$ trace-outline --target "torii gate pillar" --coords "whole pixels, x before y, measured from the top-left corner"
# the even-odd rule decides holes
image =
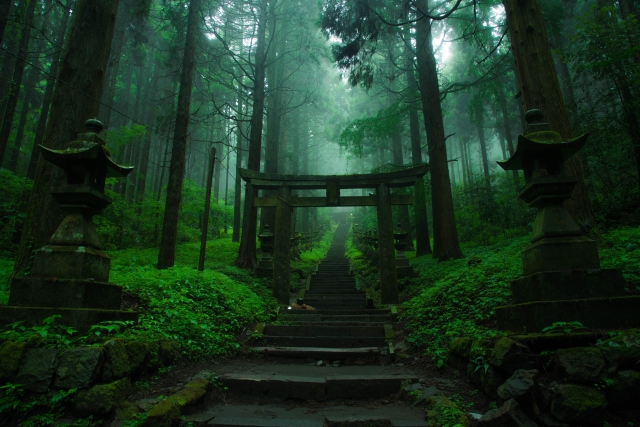
[[[291,226],[291,187],[283,185],[279,187],[276,202],[276,215],[274,247],[273,276],[273,294],[280,304],[288,305],[290,296],[290,248]]]
[[[381,304],[397,304],[399,300],[399,296],[397,282],[397,275],[395,259],[391,198],[390,187],[384,183],[380,183],[377,187],[377,218],[378,240],[379,263],[381,290]]]

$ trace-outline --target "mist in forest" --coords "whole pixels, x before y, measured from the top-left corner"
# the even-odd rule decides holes
[[[544,106],[526,105],[529,87],[520,87],[523,73],[514,57],[505,9],[512,0],[482,2],[413,0],[409,2],[337,0],[310,1],[302,0],[112,0],[91,8],[87,0],[33,0],[3,2],[0,25],[2,41],[0,76],[0,156],[4,173],[34,183],[34,193],[47,191],[53,178],[39,168],[38,144],[59,149],[80,132],[89,112],[104,124],[103,136],[115,162],[136,167],[128,178],[108,180],[107,192],[115,203],[105,214],[112,247],[161,246],[172,252],[177,241],[190,241],[199,225],[211,151],[215,149],[212,186],[214,228],[233,229],[235,241],[251,208],[246,202],[248,190],[236,172],[241,168],[273,174],[302,175],[332,175],[392,172],[427,162],[432,170],[414,190],[416,204],[404,217],[413,233],[420,222],[433,237],[434,225],[451,239],[437,256],[442,259],[460,256],[459,241],[488,242],[487,237],[523,233],[531,227],[532,215],[515,197],[524,182],[521,172],[501,170],[495,163],[514,154],[519,136],[526,131],[525,110]],[[589,143],[569,172],[582,175],[579,217],[606,223],[637,215],[640,165],[639,124],[635,99],[639,64],[634,48],[640,33],[635,16],[639,4],[632,0],[565,1],[549,0],[536,2],[542,20],[541,41],[554,66],[543,73],[558,82],[559,95],[552,95],[567,126],[558,130],[565,139],[589,132]],[[38,223],[35,213],[56,208],[51,202],[34,196],[23,207],[30,233],[52,226]],[[115,21],[105,24],[102,38],[80,36],[79,19],[89,24],[115,13]],[[71,68],[104,70],[84,84]],[[93,64],[71,56],[78,49],[94,52]],[[58,92],[86,101],[57,105]],[[550,111],[547,120],[554,125],[559,113]],[[19,251],[27,251],[24,236]],[[119,221],[125,211],[128,223]],[[12,237],[15,249],[20,239]]]

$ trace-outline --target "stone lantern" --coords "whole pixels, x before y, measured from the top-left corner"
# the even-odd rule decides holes
[[[523,253],[523,268],[525,276],[542,271],[557,271],[571,269],[598,269],[600,265],[596,242],[584,235],[578,226],[563,206],[563,202],[571,197],[571,193],[578,181],[575,177],[565,175],[564,162],[579,151],[584,145],[587,139],[587,134],[565,142],[558,133],[551,131],[550,124],[542,122],[543,114],[541,110],[530,110],[525,115],[528,125],[526,136],[519,135],[516,153],[509,159],[497,163],[505,170],[524,170],[525,184],[518,196],[531,207],[538,209],[531,237],[531,243]]]
[[[258,235],[258,237],[262,254],[261,259],[255,272],[258,277],[269,278],[273,277],[273,258],[272,254],[274,249],[274,234],[270,230],[269,225],[266,225],[262,233]]]
[[[504,170],[524,170],[525,185],[520,191],[519,197],[537,211],[529,245],[523,250],[522,257],[524,277],[511,281],[512,304],[496,308],[499,329],[517,332],[538,332],[556,322],[581,322],[586,328],[623,328],[640,326],[640,296],[625,296],[625,282],[619,269],[601,269],[596,242],[584,234],[563,206],[563,202],[570,198],[578,179],[565,174],[564,162],[583,147],[587,139],[587,135],[566,141],[546,123],[542,122],[543,114],[540,110],[530,110],[525,115],[528,125],[526,134],[519,136],[516,150],[512,157],[498,163]]]
[[[411,277],[413,274],[413,270],[409,263],[409,262],[405,255],[406,243],[406,239],[408,234],[409,233],[402,229],[401,223],[398,222],[393,234],[395,243],[394,242],[394,246],[397,252],[396,259],[395,257],[396,265],[397,277],[402,278]]]
[[[104,126],[97,120],[87,120],[86,132],[78,135],[78,139],[69,143],[65,149],[55,150],[40,146],[43,158],[65,171],[59,185],[51,189],[52,195],[66,215],[50,239],[49,244],[35,251],[29,277],[12,279],[8,306],[3,308],[4,313],[10,312],[13,307],[25,313],[18,317],[32,322],[36,322],[52,314],[61,314],[63,323],[82,329],[100,321],[137,318],[136,313],[120,311],[122,288],[109,282],[110,258],[102,251],[92,218],[112,203],[111,199],[104,194],[105,181],[107,177],[126,177],[134,168],[117,165],[111,159],[110,152],[99,134]]]

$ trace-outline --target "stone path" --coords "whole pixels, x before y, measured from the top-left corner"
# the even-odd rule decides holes
[[[254,350],[263,354],[265,360],[218,369],[219,379],[228,389],[227,405],[212,404],[187,418],[196,425],[240,427],[307,426],[311,427],[360,425],[418,427],[426,426],[424,411],[395,399],[403,385],[418,382],[418,377],[411,372],[391,363],[394,315],[390,309],[374,309],[363,290],[357,290],[355,280],[349,273],[349,264],[344,254],[349,225],[341,224],[337,229],[327,256],[320,264],[303,296],[303,302],[316,310],[289,310],[280,313],[275,323],[257,326]]]

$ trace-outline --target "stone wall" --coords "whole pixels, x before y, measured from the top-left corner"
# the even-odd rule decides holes
[[[132,379],[173,363],[181,356],[177,343],[172,341],[145,342],[114,339],[97,346],[76,347],[67,349],[31,348],[28,344],[6,341],[0,345],[0,385],[9,382],[22,385],[26,392],[45,393],[50,390],[60,390],[79,389],[74,399],[75,411],[79,416],[106,414],[112,412],[118,403],[130,395],[132,386]]]
[[[503,417],[509,417],[521,424],[523,415],[540,425],[557,426],[573,424],[602,425],[608,414],[640,407],[640,334],[632,331],[606,339],[599,339],[593,334],[532,335],[491,340],[473,340],[469,338],[455,338],[450,345],[451,364],[467,374],[476,386],[498,404],[499,408],[485,414],[478,420],[485,425],[497,425],[503,422]]]

